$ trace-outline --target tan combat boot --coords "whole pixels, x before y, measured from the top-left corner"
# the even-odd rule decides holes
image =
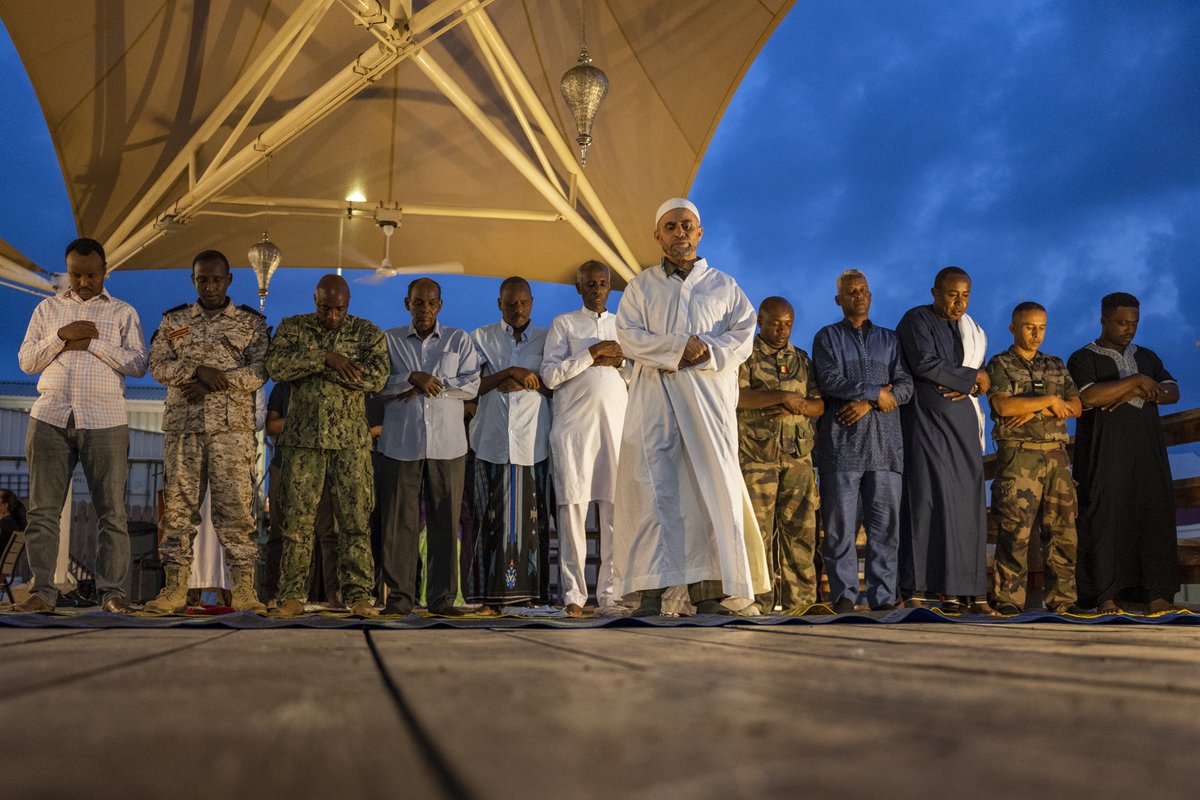
[[[190,565],[184,564],[170,563],[165,566],[166,584],[156,598],[146,603],[143,610],[147,613],[162,615],[178,614],[184,612],[187,606],[188,582],[190,574]]]
[[[253,585],[254,568],[231,567],[230,574],[233,582],[232,595],[232,608],[236,611],[246,611],[262,615],[267,614],[267,608],[259,599]]]

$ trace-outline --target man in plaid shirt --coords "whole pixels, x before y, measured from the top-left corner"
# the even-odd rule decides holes
[[[124,587],[131,563],[125,503],[129,440],[124,394],[124,377],[141,377],[147,369],[147,356],[139,317],[132,306],[109,295],[104,286],[106,263],[102,245],[84,237],[68,244],[65,258],[70,288],[62,294],[42,301],[36,308],[19,351],[20,368],[28,374],[42,373],[38,381],[39,398],[32,408],[25,449],[31,484],[26,551],[33,577],[33,592],[12,609],[17,612],[53,612],[58,592],[53,582],[60,537],[59,521],[75,465],[81,463],[96,509],[99,525],[95,575],[103,610],[114,613],[129,613]]]

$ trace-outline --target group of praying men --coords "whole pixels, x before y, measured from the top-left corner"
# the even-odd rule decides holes
[[[783,297],[767,297],[756,310],[735,280],[698,257],[701,212],[687,199],[672,198],[657,208],[653,231],[664,258],[629,281],[615,314],[608,311],[611,271],[595,260],[578,267],[575,283],[583,305],[543,328],[531,324],[533,293],[523,277],[506,278],[499,291],[500,321],[468,332],[440,324],[441,287],[429,277],[412,281],[403,301],[412,323],[387,330],[349,313],[350,285],[334,274],[317,282],[314,312],[283,319],[272,337],[260,312],[229,301],[230,263],[216,250],[197,254],[191,269],[198,300],[167,310],[146,354],[137,312],[104,290],[104,248],[87,238],[67,247],[68,291],[38,304],[19,354],[22,370],[41,375],[27,439],[30,486],[27,543],[34,588],[14,612],[53,611],[60,516],[73,467],[82,464],[100,520],[95,573],[103,610],[128,614],[129,547],[124,504],[128,443],[123,380],[149,372],[168,388],[164,418],[163,590],[143,610],[157,615],[185,612],[192,548],[205,495],[231,574],[233,609],[289,617],[306,614],[317,511],[325,503],[336,526],[336,579],[341,602],[353,616],[410,615],[419,603],[420,533],[425,531],[424,602],[429,614],[461,617],[458,542],[464,492],[471,521],[462,527],[462,596],[478,615],[495,616],[514,606],[547,603],[551,516],[559,541],[559,582],[565,614],[582,617],[588,598],[586,524],[595,503],[600,555],[595,601],[600,614],[659,615],[672,586],[698,614],[801,612],[819,600],[818,561],[829,579],[829,602],[838,613],[853,611],[860,596],[857,537],[865,532],[865,603],[873,611],[937,604],[945,611],[998,615],[1024,610],[1030,542],[1039,523],[1048,535],[1045,605],[1054,612],[1117,612],[1125,602],[1143,603],[1147,612],[1168,611],[1178,587],[1170,474],[1156,408],[1179,400],[1177,384],[1152,352],[1131,344],[1140,318],[1137,299],[1119,292],[1101,301],[1101,336],[1063,361],[1041,352],[1048,314],[1034,301],[1015,306],[1011,346],[985,363],[988,337],[967,313],[971,279],[958,267],[943,268],[933,280],[931,304],[912,308],[892,331],[869,320],[871,295],[865,274],[847,269],[837,280],[835,301],[844,318],[817,331],[810,355],[790,342],[795,310]],[[275,414],[279,465],[271,484],[283,544],[267,599],[255,589],[255,392],[270,378],[289,388],[285,419]],[[988,399],[998,453],[991,502],[998,534],[992,582],[987,586],[983,396]],[[369,521],[377,499],[382,542],[373,555]],[[1065,420],[1079,417],[1073,476]],[[376,426],[367,421],[367,397],[383,412]]]

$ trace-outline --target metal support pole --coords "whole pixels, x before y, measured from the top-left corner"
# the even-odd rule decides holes
[[[566,200],[558,190],[527,157],[488,117],[449,75],[424,50],[411,56],[413,61],[431,81],[485,137],[530,183],[596,251],[605,260],[628,281],[635,275],[610,245]]]

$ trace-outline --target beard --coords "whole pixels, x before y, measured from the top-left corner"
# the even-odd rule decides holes
[[[673,259],[682,260],[693,258],[695,254],[695,250],[694,246],[687,242],[682,242],[673,244],[668,249],[668,253]]]

